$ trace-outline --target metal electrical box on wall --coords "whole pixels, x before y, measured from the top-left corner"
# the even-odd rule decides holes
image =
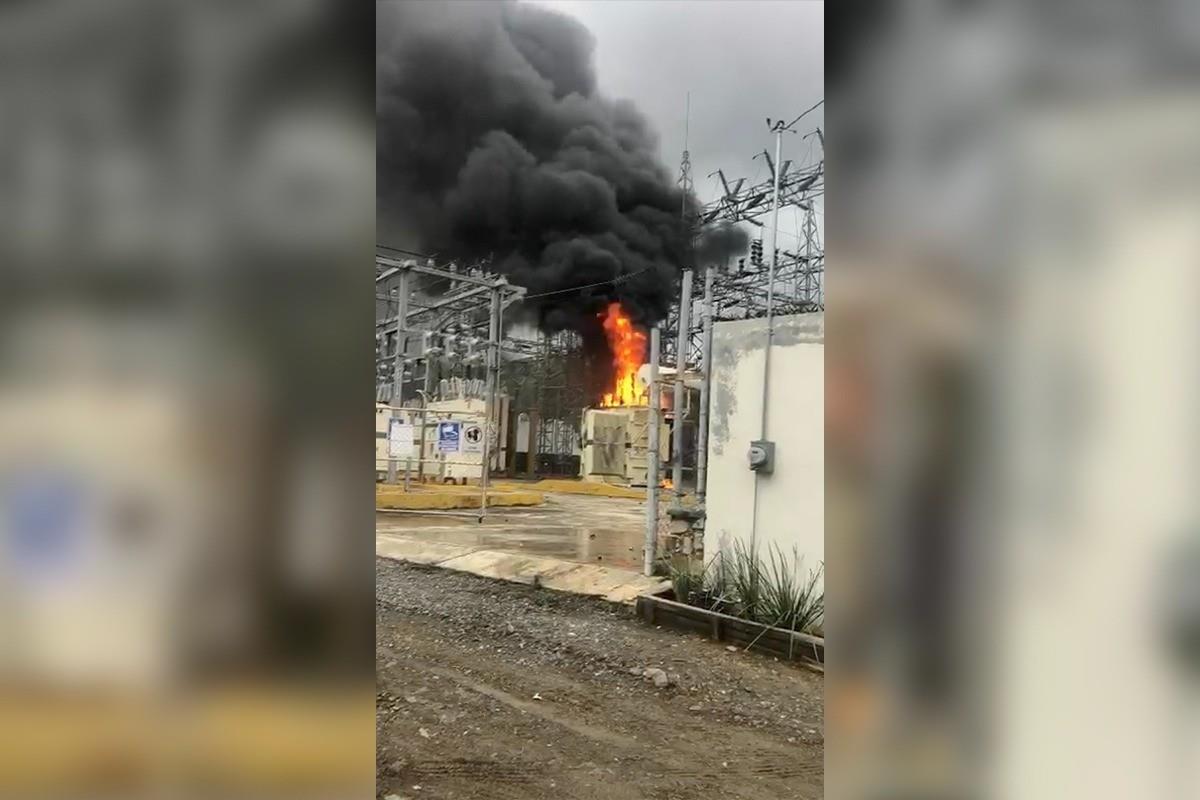
[[[763,440],[751,441],[748,456],[750,469],[761,474],[772,474],[775,466],[775,442]]]

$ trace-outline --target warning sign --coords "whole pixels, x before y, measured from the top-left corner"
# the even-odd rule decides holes
[[[481,425],[473,423],[464,425],[462,434],[463,440],[462,453],[482,453],[483,447],[483,430]]]
[[[460,444],[462,423],[458,421],[442,421],[437,424],[437,450],[441,453],[458,453],[460,449]]]

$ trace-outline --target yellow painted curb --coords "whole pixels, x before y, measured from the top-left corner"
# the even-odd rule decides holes
[[[522,483],[500,482],[493,485],[506,490],[534,489],[539,491],[633,499],[645,499],[646,490],[591,481],[560,479],[544,479],[533,483]]]
[[[439,488],[414,487],[413,491],[405,492],[402,487],[386,486],[376,486],[376,508],[406,510],[478,509],[480,505],[480,495],[477,487],[448,487],[444,490]],[[538,492],[526,491],[488,491],[487,507],[537,506],[544,503],[544,496]]]

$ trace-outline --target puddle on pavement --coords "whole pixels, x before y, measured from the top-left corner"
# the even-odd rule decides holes
[[[497,519],[490,519],[482,526],[469,518],[451,517],[377,515],[377,533],[393,533],[415,539],[549,557],[582,563],[624,569],[640,570],[642,563],[642,545],[644,533],[640,526],[618,525],[587,527],[530,524],[533,520],[514,520],[507,523]]]

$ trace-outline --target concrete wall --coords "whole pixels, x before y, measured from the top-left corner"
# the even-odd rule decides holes
[[[759,487],[757,532],[751,537],[756,474],[749,469],[747,452],[751,441],[759,438],[766,330],[765,319],[718,323],[714,326],[713,367],[708,454],[707,515],[704,546],[706,559],[731,548],[733,540],[755,541],[761,553],[775,543],[789,556],[795,546],[804,560],[804,571],[817,568],[824,558],[824,390],[823,313],[776,317],[771,363],[768,436],[776,445],[775,473],[758,477]]]

